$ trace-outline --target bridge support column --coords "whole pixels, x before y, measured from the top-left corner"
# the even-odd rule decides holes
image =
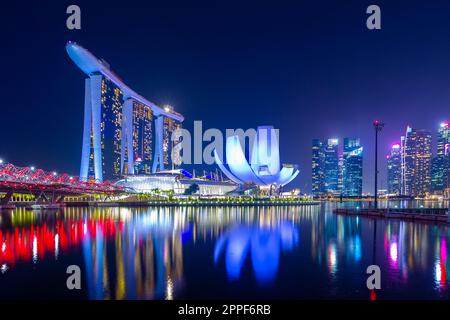
[[[49,192],[47,193],[43,191],[35,194],[35,200],[34,204],[29,205],[28,208],[33,209],[57,209],[65,207],[66,205],[64,202],[64,197],[66,196],[59,194],[55,194],[55,192]]]
[[[101,141],[101,88],[103,76],[100,74],[94,74],[85,80],[85,102],[83,138],[82,153],[80,175],[80,179],[84,181],[88,180],[88,174],[91,150],[92,147],[94,158],[94,169],[95,179],[101,183],[103,180],[102,156]],[[91,134],[92,136],[92,144],[91,141]]]
[[[93,140],[94,162],[95,177],[96,181],[103,182],[103,164],[102,160],[101,137],[101,90],[102,80],[103,76],[99,74],[97,75],[91,75],[90,80],[90,89],[92,112],[92,122],[93,126],[92,130],[93,134]]]
[[[100,182],[103,182],[103,177],[101,139],[101,88],[103,76],[100,74],[94,74],[85,80],[85,104],[84,119],[83,140],[81,164],[80,175],[80,179],[84,181],[88,180],[88,174],[91,150],[92,147],[94,158],[94,169],[95,179]],[[91,141],[91,134],[92,136],[92,144]]]

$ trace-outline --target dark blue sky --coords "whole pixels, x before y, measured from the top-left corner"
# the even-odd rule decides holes
[[[133,2],[77,1],[82,11],[82,31],[70,31],[65,28],[66,7],[73,2],[59,1],[58,5],[39,1],[33,4],[3,4],[0,22],[2,47],[0,64],[2,94],[0,120],[0,157],[21,165],[31,165],[78,174],[81,150],[83,107],[84,75],[67,56],[64,45],[68,39],[76,41],[99,57],[106,59],[127,84],[142,95],[159,104],[170,103],[185,116],[185,127],[192,128],[193,120],[203,120],[204,127],[224,128],[247,128],[270,124],[280,129],[281,161],[300,164],[301,173],[292,185],[309,191],[311,177],[311,138],[357,136],[365,147],[364,172],[364,192],[371,190],[373,182],[372,119],[381,118],[386,124],[380,140],[380,154],[385,155],[392,143],[397,141],[407,125],[432,130],[434,136],[440,122],[450,118],[450,1],[419,1],[296,1],[225,1],[188,2],[158,1]],[[382,31],[366,30],[366,7],[371,4],[379,4],[382,11]],[[381,187],[385,186],[385,161],[381,160]]]

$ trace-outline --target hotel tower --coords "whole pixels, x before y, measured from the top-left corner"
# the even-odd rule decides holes
[[[85,80],[84,115],[84,126],[80,175],[81,180],[95,179],[97,181],[116,179],[124,175],[143,174],[148,174],[163,170],[169,166],[181,165],[178,158],[172,162],[170,156],[172,148],[180,141],[171,141],[171,133],[182,126],[183,116],[173,111],[172,107],[160,107],[142,97],[126,85],[110,68],[109,64],[102,60],[97,58],[87,50],[73,42],[67,42],[66,49],[69,56],[80,69],[88,76]]]

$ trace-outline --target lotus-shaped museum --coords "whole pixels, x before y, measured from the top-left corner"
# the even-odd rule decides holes
[[[229,179],[238,184],[254,184],[260,186],[275,186],[280,187],[289,183],[298,175],[299,171],[295,165],[280,164],[279,146],[277,130],[270,126],[262,126],[257,128],[255,137],[249,153],[250,155],[250,164],[245,155],[245,150],[242,146],[240,139],[238,135],[234,135],[227,138],[226,142],[225,163],[222,159],[215,148],[214,152],[215,160],[220,168]]]

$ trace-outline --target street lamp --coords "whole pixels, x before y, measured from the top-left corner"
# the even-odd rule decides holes
[[[380,132],[384,126],[384,123],[383,123],[378,120],[374,120],[373,124],[375,131],[375,177],[374,204],[376,210],[378,207],[378,185],[377,187],[378,181],[378,132]]]

